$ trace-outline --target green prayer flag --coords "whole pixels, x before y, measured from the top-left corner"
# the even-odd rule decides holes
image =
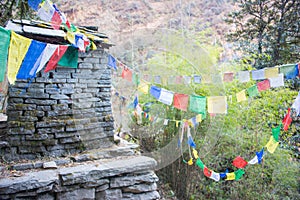
[[[58,64],[60,66],[72,68],[77,68],[78,66],[78,48],[72,47],[74,46],[69,46],[65,53],[59,61]]]
[[[281,126],[276,126],[278,127],[272,128],[272,133],[273,137],[277,143],[279,140],[279,138]]]
[[[138,74],[136,73],[134,73],[132,79],[132,81],[137,87],[140,83],[140,79]]]
[[[201,114],[204,116],[206,116],[206,97],[202,96],[192,95],[190,95],[189,102],[189,110],[196,113]]]
[[[292,73],[295,69],[295,64],[287,64],[285,65],[279,66],[279,70],[281,74],[282,73],[285,75]]]
[[[247,91],[249,95],[249,97],[254,97],[258,95],[259,93],[257,86],[258,85],[255,85],[251,86],[251,87],[247,89]]]
[[[0,53],[0,82],[3,82],[5,76],[7,65],[8,52],[10,41],[10,31],[5,29],[0,26]]]
[[[235,176],[235,180],[240,180],[243,175],[243,174],[246,172],[241,169],[238,169],[238,170],[234,172]]]
[[[199,168],[204,169],[205,166],[204,165],[200,158],[199,157],[196,161],[196,164]]]

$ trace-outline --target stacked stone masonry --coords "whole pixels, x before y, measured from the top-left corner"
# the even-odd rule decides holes
[[[11,199],[15,199],[60,200],[91,200],[95,199],[104,200],[144,200],[159,199],[161,195],[156,191],[158,178],[152,170],[156,166],[156,161],[151,158],[141,156],[136,157],[131,157],[120,160],[106,161],[95,161],[92,163],[52,170],[47,170],[36,172],[28,173],[21,177],[8,178],[0,180],[0,199],[6,200]]]
[[[107,65],[107,53],[101,49],[95,51],[91,51],[87,53],[79,53],[78,67],[77,69],[58,66],[55,70],[47,73],[42,72],[38,73],[37,77],[29,81],[18,81],[9,88],[7,113],[8,117],[8,127],[5,137],[8,147],[0,150],[2,155],[6,160],[34,159],[42,157],[64,156],[70,154],[77,153],[87,149],[105,148],[109,147],[113,144],[114,122],[112,117],[111,100],[111,70]]]

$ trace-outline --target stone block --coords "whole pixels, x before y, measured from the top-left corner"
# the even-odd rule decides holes
[[[66,78],[54,78],[52,79],[44,77],[38,77],[40,78],[36,78],[36,82],[39,83],[52,83],[50,84],[55,83],[66,83]]]
[[[43,141],[48,139],[49,138],[48,134],[36,134],[32,135],[26,135],[26,140],[31,141]]]
[[[148,184],[144,183],[142,184],[138,184],[123,188],[121,189],[125,192],[130,193],[142,193],[151,191],[155,191],[157,190],[157,186],[156,183],[154,183]]]
[[[31,88],[31,87],[27,89],[27,93],[28,92],[32,94],[38,94],[36,95],[44,94],[45,91],[44,88]]]
[[[78,83],[78,79],[74,78],[68,78],[67,81],[67,83]]]
[[[84,60],[85,63],[89,63],[93,64],[96,63],[100,63],[100,59],[98,58],[86,57]],[[80,68],[82,68],[81,66]]]
[[[51,162],[47,162],[43,163],[43,168],[46,169],[57,169],[57,165],[56,162],[52,161]]]
[[[56,199],[59,200],[72,200],[79,199],[90,200],[94,200],[95,198],[95,189],[93,188],[80,188],[73,191],[58,193],[57,194]]]
[[[93,97],[91,93],[82,93],[78,94],[74,94],[72,95],[72,99],[74,99],[85,98],[83,99],[92,98]]]
[[[36,107],[38,107],[34,104],[12,104],[8,106],[8,110],[20,111],[35,110],[36,110]]]
[[[36,128],[40,128],[55,127],[60,126],[60,127],[65,125],[64,121],[54,120],[50,120],[48,121],[37,122],[36,124]]]
[[[36,110],[37,109],[39,111],[51,111],[51,106],[37,106]]]
[[[96,199],[111,200],[118,200],[122,199],[122,191],[119,189],[109,189],[99,192],[96,193]]]
[[[72,136],[74,137],[65,138],[61,138],[59,139],[59,143],[63,144],[70,143],[75,143],[80,141],[80,137],[78,136]]]
[[[79,69],[92,69],[93,68],[93,64],[92,63],[82,62],[84,63],[79,63],[78,66]]]
[[[53,105],[57,104],[57,101],[55,100],[49,100],[33,99],[27,99],[26,98],[25,103],[31,104],[42,105],[48,106],[46,105]]]
[[[160,199],[160,196],[158,192],[156,191],[151,191],[153,192],[148,192],[139,194],[125,193],[123,193],[123,200],[147,200],[145,199],[149,200],[153,200]]]
[[[37,200],[55,200],[55,195],[54,194],[46,193],[44,194],[40,194],[37,196]]]
[[[8,103],[11,104],[11,103],[14,104],[21,104],[25,101],[24,100],[23,98],[8,98]]]
[[[14,170],[21,171],[29,169],[33,169],[34,167],[35,166],[31,163],[23,163],[25,164],[21,164],[13,165],[12,168]]]

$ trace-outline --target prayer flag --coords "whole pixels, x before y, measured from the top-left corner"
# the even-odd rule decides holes
[[[171,105],[173,101],[174,93],[163,88],[162,87],[160,95],[158,99],[158,101],[159,101],[165,104],[170,105]]]
[[[261,80],[265,79],[265,69],[262,69],[258,70],[253,70],[252,73],[252,79],[255,80]]]
[[[288,65],[284,65],[280,66],[280,73],[283,73],[285,75],[286,79],[292,79],[296,77],[298,75],[299,71],[300,70],[296,69],[294,64],[286,64]]]
[[[245,82],[249,82],[250,80],[250,72],[248,71],[240,71],[239,70],[238,75],[239,82],[244,83]]]
[[[251,159],[251,160],[247,163],[252,165],[258,163],[258,157],[256,155],[255,157]]]
[[[126,81],[132,82],[132,72],[129,68],[125,67],[124,66],[122,73],[122,75],[121,75],[123,79],[128,80]]]
[[[75,44],[75,33],[74,33],[70,31],[68,31],[66,36],[68,41],[72,44]]]
[[[188,142],[189,146],[193,147],[191,148],[196,148],[196,144],[195,144],[191,135],[189,136],[188,137]],[[189,127],[188,126],[188,128],[189,128]]]
[[[116,61],[116,59],[112,56],[109,54],[108,57],[108,66],[109,66],[114,69],[117,70]]]
[[[226,114],[227,112],[227,100],[226,96],[210,96],[212,97],[207,97],[208,109],[208,113],[221,114]]]
[[[243,91],[239,92],[236,94],[237,102],[239,102],[247,100],[246,94],[246,90],[241,90]]]
[[[154,76],[154,83],[159,84],[161,84],[161,78],[158,74],[157,76]]]
[[[149,92],[149,85],[146,81],[142,80],[141,79],[141,83],[138,87],[138,90],[145,94],[148,94]]]
[[[11,31],[11,37],[9,50],[8,63],[7,76],[10,83],[10,84],[14,84],[16,79],[16,77],[22,62],[27,52],[32,40],[17,34],[13,31]]]
[[[270,89],[270,81],[267,79],[263,81],[257,83],[257,88],[259,92],[264,91]]]
[[[189,102],[189,110],[196,113],[202,114],[206,114],[206,97],[202,96],[192,95],[190,95]]]
[[[139,86],[140,82],[139,74],[138,73],[134,73],[132,77],[132,82],[133,82],[135,86]]]
[[[203,115],[199,114],[196,116],[196,120],[198,123],[202,121],[202,116]]]
[[[43,1],[40,5],[40,9],[39,7],[37,15],[41,18],[39,19],[41,19],[47,22],[50,22],[51,21],[53,16],[55,12],[55,7],[54,9],[53,4],[51,1],[45,0],[47,1]]]
[[[225,169],[227,170],[223,173],[220,173],[220,178],[226,178],[227,175],[226,174],[228,173],[228,169]]]
[[[150,94],[155,98],[158,99],[160,97],[161,89],[161,88],[155,86],[151,86],[150,90]]]
[[[59,30],[62,23],[62,20],[60,14],[56,11],[55,11],[52,17],[51,22],[51,26],[54,28],[52,29]]]
[[[280,133],[281,125],[278,126],[274,128],[272,128],[272,134],[276,142],[280,141],[279,140],[279,137]]]
[[[28,4],[33,10],[37,11],[39,7],[39,4],[43,1],[41,0],[28,0]]]
[[[55,69],[57,66],[57,64],[62,57],[66,51],[68,47],[67,45],[59,45],[59,46],[55,51],[48,62],[47,66],[46,64],[45,72],[48,72]]]
[[[234,78],[234,73],[232,72],[225,72],[223,77],[223,81],[226,82],[232,82]]]
[[[168,80],[167,77],[163,76],[165,77],[161,77],[161,81],[163,85],[167,85],[168,83],[167,84]]]
[[[196,150],[193,148],[192,152],[195,159],[198,159],[199,158],[197,150]]]
[[[182,84],[183,80],[183,77],[181,76],[176,76],[175,83],[178,84]]]
[[[165,126],[168,125],[169,120],[168,119],[164,119],[164,124]]]
[[[201,76],[199,75],[194,75],[194,83],[199,84],[201,83]]]
[[[300,114],[300,93],[299,91],[298,95],[295,100],[293,104],[292,103],[292,108],[295,109],[297,116]]]
[[[258,95],[259,94],[258,90],[257,85],[255,85],[251,86],[251,87],[247,89],[247,94],[248,92],[249,97],[254,97]]]
[[[267,150],[271,153],[275,153],[274,152],[276,149],[279,143],[278,141],[277,143],[273,136],[271,136],[269,141],[266,145]]]
[[[249,163],[242,158],[243,157],[238,156],[233,160],[233,163],[232,163],[235,167],[239,168],[243,168]]]
[[[34,77],[36,73],[42,70],[42,69],[49,60],[54,53],[58,47],[58,45],[51,44],[47,44],[47,45],[42,54],[40,59],[41,59],[40,62],[36,62],[34,67],[31,71],[30,74],[33,78]]]
[[[227,173],[226,176],[227,177],[226,180],[235,180],[235,173],[233,172],[229,173]]]
[[[183,76],[184,82],[186,84],[191,84],[191,77],[189,76]]]
[[[199,168],[204,169],[205,166],[204,165],[200,158],[198,157],[196,161],[196,164]]]
[[[1,83],[4,79],[6,71],[7,66],[8,52],[9,52],[10,36],[11,32],[10,31],[5,29],[0,26],[0,39],[1,37],[0,44],[0,77],[0,81]]]
[[[143,77],[144,80],[148,82],[152,82],[152,76],[150,75],[144,74]]]
[[[205,176],[210,178],[212,174],[212,170],[208,169],[205,165],[203,171],[203,172]]]
[[[274,87],[273,88],[284,86],[284,75],[281,73],[280,75],[279,73],[277,77],[269,78],[270,83],[270,87]]]
[[[270,68],[266,68],[265,71],[265,77],[268,78],[273,78],[278,76],[278,71],[279,73],[278,67],[274,67]]]
[[[202,83],[208,84],[212,82],[212,76],[209,74],[203,74],[202,77],[202,81],[201,79]]]
[[[260,165],[263,158],[264,152],[264,148],[261,148],[263,149],[259,152],[256,152],[257,160],[258,158],[258,162]]]
[[[290,110],[292,109],[288,108],[288,111],[284,118],[282,122],[284,127],[284,131],[287,131],[292,121]]]
[[[34,65],[37,61],[44,50],[46,46],[46,44],[45,43],[33,40],[32,41],[25,56],[22,64],[19,70],[17,75],[17,79],[25,79],[32,78],[30,74],[30,72],[34,66]]]
[[[210,77],[212,77],[212,82],[215,84],[221,83],[222,82],[222,78],[220,74],[214,74]]]
[[[238,169],[238,170],[234,172],[235,176],[235,180],[240,180],[243,175],[245,172],[244,170],[240,169]]]
[[[169,76],[168,79],[168,84],[170,85],[174,85],[175,81],[175,76]]]
[[[134,108],[136,108],[138,104],[138,97],[136,96],[133,103]]]
[[[210,178],[218,182],[220,179],[220,174],[213,171],[212,170]]]
[[[74,46],[68,46],[67,50],[66,51],[60,60],[59,59],[58,65],[60,66],[72,68],[77,68],[78,66],[78,48],[72,47]]]
[[[190,95],[185,94],[181,94],[175,93],[174,96],[174,107],[181,110],[186,111],[187,111],[189,96]]]

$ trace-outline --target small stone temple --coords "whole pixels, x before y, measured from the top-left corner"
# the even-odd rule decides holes
[[[137,145],[117,145],[114,141],[114,122],[111,103],[111,68],[107,65],[108,50],[112,45],[108,40],[106,35],[97,31],[96,27],[79,27],[84,31],[93,36],[97,49],[78,54],[78,67],[76,68],[58,66],[55,70],[46,73],[42,70],[32,80],[17,80],[14,85],[9,85],[6,100],[6,110],[7,120],[2,120],[0,124],[0,151],[1,155],[0,176],[0,199],[36,199],[40,200],[63,199],[142,199],[160,199],[156,183],[158,179],[154,172],[156,161],[151,158],[136,154]],[[38,22],[10,20],[7,24],[6,28],[28,38],[47,43],[58,44],[66,44],[66,33],[62,30],[54,30]]]

